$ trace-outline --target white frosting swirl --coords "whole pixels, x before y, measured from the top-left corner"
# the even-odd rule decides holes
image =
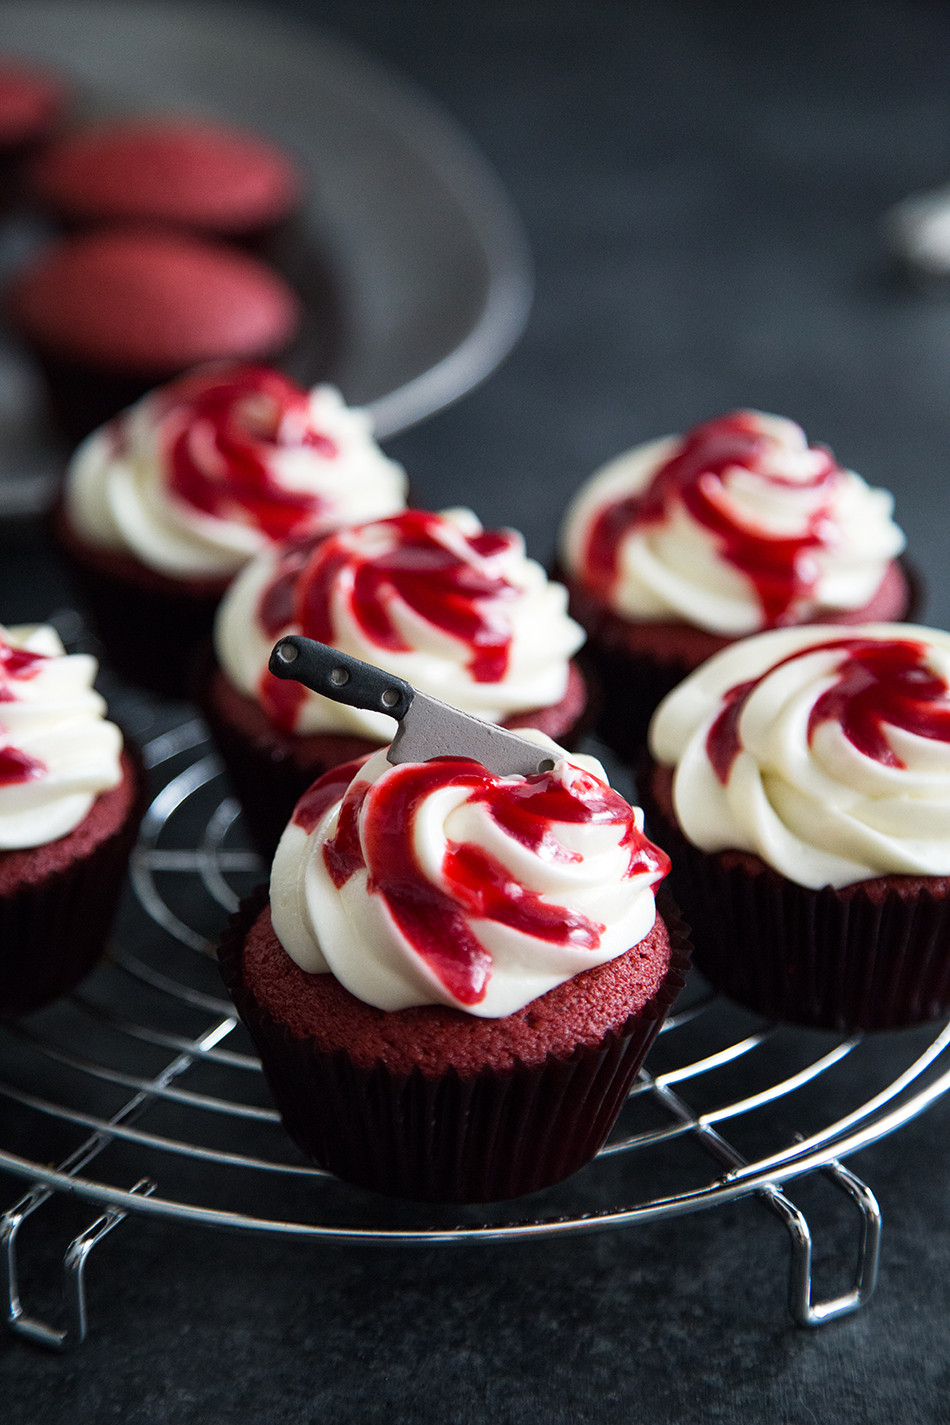
[[[289,955],[308,973],[330,972],[359,999],[388,1011],[423,1004],[445,1004],[488,1019],[507,1016],[574,975],[623,954],[647,935],[655,922],[654,886],[668,871],[668,859],[642,835],[642,814],[609,789],[601,764],[586,757],[559,760],[553,772],[535,777],[496,777],[474,762],[442,759],[424,764],[390,765],[383,749],[365,761],[326,775],[301,801],[279,844],[271,875],[271,913],[276,934]],[[561,751],[539,733],[530,733],[541,745]],[[571,819],[557,820],[562,808]]]
[[[753,852],[789,879],[807,887],[840,886],[888,874],[950,876],[950,634],[902,623],[779,629],[735,643],[703,664],[662,702],[651,723],[650,748],[657,762],[675,766],[673,790],[676,817],[687,839],[705,851],[738,850]]]
[[[265,671],[276,638],[300,632],[396,674],[425,692],[487,721],[499,722],[516,713],[555,705],[566,694],[570,659],[585,639],[583,631],[568,615],[566,589],[548,579],[541,565],[525,556],[523,538],[514,531],[486,532],[471,510],[451,510],[436,514],[412,510],[389,520],[343,529],[309,550],[268,550],[249,564],[227,592],[218,611],[215,634],[218,661],[233,686],[261,703],[276,722],[286,705],[286,693],[277,688],[280,703],[270,706],[268,688],[277,682]],[[303,689],[291,713],[290,729],[299,734],[333,732],[387,741],[393,736],[394,721],[385,715],[340,704]],[[269,592],[280,580],[293,587],[283,616],[264,618]]]
[[[84,654],[67,655],[54,629],[48,626],[0,628],[0,850],[23,849],[44,845],[69,833],[82,822],[98,795],[121,782],[122,735],[117,727],[104,719],[106,703],[92,687],[97,671],[96,659]]]
[[[405,506],[406,479],[402,467],[385,457],[372,438],[369,413],[347,408],[336,388],[324,385],[307,392],[267,367],[200,370],[152,393],[88,437],[77,450],[68,469],[64,498],[66,515],[75,532],[91,546],[130,555],[149,568],[173,578],[229,578],[255,554],[280,539],[322,533],[346,523],[385,516]]]
[[[860,476],[837,466],[827,450],[808,446],[804,432],[790,420],[754,412],[738,412],[695,428],[684,436],[652,441],[614,459],[591,478],[571,503],[563,526],[561,550],[564,565],[579,584],[594,591],[614,613],[632,620],[677,620],[721,636],[740,636],[771,626],[804,621],[830,611],[861,610],[879,589],[889,564],[904,548],[904,535],[891,518],[894,498],[885,490],[870,488]],[[594,547],[605,516],[623,503],[650,501],[649,516],[621,518],[611,560],[604,566]],[[685,455],[692,468],[684,477],[668,480],[668,463]],[[774,582],[767,590],[760,574],[763,569]],[[723,458],[732,443],[735,458]]]

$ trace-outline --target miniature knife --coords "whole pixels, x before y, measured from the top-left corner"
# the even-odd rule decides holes
[[[413,688],[411,684],[375,666],[303,636],[289,635],[279,640],[270,654],[269,669],[277,678],[292,679],[337,702],[363,709],[382,712],[396,719],[399,725],[387,754],[390,763],[421,762],[440,756],[470,757],[498,776],[531,775],[551,770],[559,759],[531,741],[456,709]]]

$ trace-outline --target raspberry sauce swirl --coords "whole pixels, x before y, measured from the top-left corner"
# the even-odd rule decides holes
[[[502,721],[514,713],[557,705],[567,690],[571,658],[583,640],[582,630],[566,614],[566,591],[525,555],[523,538],[513,530],[485,530],[470,510],[432,512],[409,510],[390,518],[348,527],[318,540],[287,542],[253,563],[227,592],[215,627],[218,656],[232,683],[257,701],[275,727],[292,732],[348,731],[384,742],[392,735],[392,721],[377,713],[341,707],[295,683],[275,679],[266,668],[270,649],[278,638],[293,632],[311,637],[397,674],[426,692],[489,721]]]
[[[45,660],[44,654],[12,645],[0,630],[0,704],[14,702],[20,699],[20,685],[35,678],[39,673]],[[3,725],[3,715],[0,707],[0,786],[8,786],[33,780],[42,776],[46,770],[46,764],[38,758],[6,741],[8,735]]]
[[[185,377],[163,389],[157,397],[156,412],[171,493],[201,513],[216,519],[239,519],[260,529],[270,540],[277,541],[305,533],[326,518],[327,502],[318,492],[290,488],[276,479],[274,455],[304,450],[315,452],[324,460],[334,460],[339,453],[336,441],[314,424],[308,393],[276,370],[258,366],[242,366]]]
[[[704,664],[665,699],[652,720],[649,743],[656,760],[674,767],[674,801],[677,818],[686,836],[703,850],[750,850],[797,884],[818,888],[891,875],[950,876],[950,634],[911,625],[881,624],[777,630],[739,641]]]
[[[669,871],[669,859],[643,835],[641,815],[608,786],[597,763],[558,762],[553,771],[529,777],[498,777],[470,759],[448,757],[392,767],[380,752],[365,763],[334,769],[301,800],[275,860],[271,894],[277,932],[289,953],[307,969],[331,969],[352,992],[384,1009],[412,1003],[444,1003],[489,1017],[506,1014],[574,974],[626,951],[649,931],[654,919],[653,888]],[[300,959],[300,931],[281,908],[302,902],[287,886],[305,877],[304,901],[313,916],[311,954]],[[373,944],[365,943],[366,921],[373,925]]]
[[[882,584],[889,564],[903,547],[903,537],[890,518],[892,502],[888,493],[869,489],[859,476],[840,467],[826,447],[808,445],[803,432],[793,422],[752,411],[739,411],[698,425],[679,438],[651,443],[613,461],[580,492],[565,525],[564,558],[582,585],[626,618],[678,618],[714,633],[732,635],[806,621],[823,609],[858,610],[868,603]]]

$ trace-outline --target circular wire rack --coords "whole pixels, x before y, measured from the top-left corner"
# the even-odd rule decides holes
[[[300,1157],[282,1130],[249,1041],[222,991],[212,950],[228,915],[264,875],[246,840],[239,811],[201,721],[191,718],[151,738],[144,750],[154,789],[131,864],[131,886],[118,921],[110,958],[71,998],[0,1029],[0,1170],[27,1181],[28,1189],[0,1218],[0,1256],[9,1326],[38,1343],[59,1348],[81,1342],[87,1331],[84,1266],[95,1244],[130,1214],[327,1242],[409,1244],[506,1242],[622,1228],[754,1196],[780,1218],[791,1238],[789,1310],[799,1324],[813,1326],[859,1308],[874,1291],[882,1221],[874,1194],[842,1160],[916,1117],[950,1087],[950,1025],[865,1038],[794,1029],[762,1021],[715,996],[694,976],[657,1041],[610,1139],[593,1163],[567,1183],[513,1203],[466,1208],[421,1206],[392,1201],[346,1186]],[[25,1311],[19,1293],[21,1227],[46,1203],[63,1194],[96,1204],[101,1212],[70,1243],[64,1258],[66,1325],[50,1325]],[[786,1189],[793,1180],[820,1174],[857,1206],[859,1222],[857,1268],[846,1291],[821,1301],[813,1300],[811,1229]]]

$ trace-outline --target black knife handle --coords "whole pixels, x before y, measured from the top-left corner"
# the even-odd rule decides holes
[[[312,690],[338,702],[362,709],[382,712],[399,720],[404,716],[414,696],[414,690],[409,683],[370,664],[314,640],[298,635],[288,635],[277,642],[270,655],[269,666],[271,673],[280,678],[297,680]]]

